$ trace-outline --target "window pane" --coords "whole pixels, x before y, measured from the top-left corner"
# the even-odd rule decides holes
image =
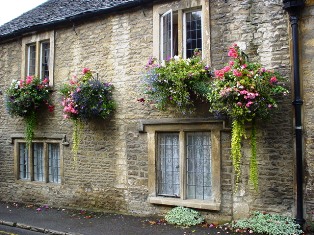
[[[202,50],[202,20],[201,11],[194,11],[196,12],[191,12],[185,13],[185,38],[185,50],[186,58],[189,58],[193,56],[194,52],[195,49],[199,49]]]
[[[49,167],[49,182],[60,183],[61,183],[60,170],[60,145],[58,144],[54,144],[50,143],[49,145],[48,143],[48,149]]]
[[[35,74],[36,57],[36,46],[34,43],[33,45],[29,45],[28,47],[27,64],[27,75],[30,76],[34,76]]]
[[[158,133],[157,155],[157,159],[158,163],[157,173],[158,195],[166,196],[179,197],[180,193],[180,171],[179,164],[180,160],[179,151],[179,133]]]
[[[44,181],[44,153],[43,148],[44,150],[43,143],[34,143],[33,146],[34,165],[34,181]]]
[[[209,199],[211,196],[212,179],[211,174],[211,145],[210,132],[192,132],[187,134],[187,146],[186,144],[187,152],[187,160],[186,158],[187,166],[187,198],[190,199],[202,199],[200,200]]]
[[[161,37],[162,45],[162,59],[165,60],[170,59],[168,58],[172,57],[172,21],[172,13],[171,11],[166,13],[161,17],[161,23],[162,33]]]
[[[20,179],[30,179],[29,166],[29,157],[28,150],[26,146],[26,143],[19,143],[19,173]]]
[[[50,46],[49,42],[44,42],[42,43],[41,44],[41,65],[40,69],[41,79],[42,80],[46,78],[49,78],[49,60]]]

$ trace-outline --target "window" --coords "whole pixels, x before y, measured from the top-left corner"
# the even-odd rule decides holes
[[[148,135],[149,179],[149,202],[159,204],[182,206],[187,206],[197,208],[216,210],[220,210],[220,132],[223,126],[221,123],[205,123],[195,124],[173,124],[169,125],[146,124],[145,129]]]
[[[23,180],[42,182],[61,183],[61,172],[60,147],[60,143],[50,142],[35,142],[31,144],[28,149],[25,142],[17,141],[16,142],[17,153],[16,156],[18,164],[17,171],[17,178]]]
[[[162,60],[166,60],[178,54],[184,58],[188,58],[192,57],[195,49],[203,50],[203,56],[206,49],[205,57],[209,55],[209,45],[205,44],[209,42],[209,7],[207,1],[189,0],[177,1],[177,4],[172,4],[154,5],[154,55],[158,56]],[[156,51],[155,47],[159,48],[159,51]]]
[[[50,33],[46,33],[23,38],[23,44],[22,42],[24,52],[22,58],[22,73],[21,75],[23,79],[27,76],[34,76],[38,77],[42,80],[48,77],[49,81],[49,85],[53,85],[53,73],[54,39],[54,33],[52,32]]]

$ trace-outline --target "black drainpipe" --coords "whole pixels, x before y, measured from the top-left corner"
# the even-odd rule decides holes
[[[303,151],[302,130],[301,109],[303,102],[301,98],[300,91],[300,79],[299,50],[298,25],[299,15],[301,10],[304,6],[304,0],[283,0],[283,8],[289,13],[292,32],[293,54],[293,64],[294,86],[294,99],[293,104],[295,108],[295,128],[296,142],[295,140],[296,148],[296,181],[297,185],[296,198],[296,221],[302,228],[305,222],[303,215],[304,214],[303,207]]]

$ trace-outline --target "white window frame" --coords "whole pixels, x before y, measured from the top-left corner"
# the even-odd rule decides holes
[[[43,69],[41,68],[43,68],[42,64],[43,66],[43,56],[44,50],[43,45],[48,43],[49,47],[49,56],[50,54],[50,42],[46,40],[47,41],[41,41],[40,44],[40,55],[39,70],[39,76],[41,80],[45,79],[45,77],[43,77]],[[49,73],[50,75],[50,69],[49,64],[50,66],[50,59],[52,58],[49,58],[49,62],[48,66],[49,70],[48,69]]]
[[[19,147],[21,143],[26,144],[25,140],[21,139],[15,139],[14,142],[14,154],[15,164],[14,168],[15,176],[16,180],[21,181],[37,183],[62,184],[63,180],[63,160],[62,145],[61,141],[55,140],[33,140],[33,141],[30,147],[29,145],[28,152],[28,170],[29,174],[27,178],[24,178],[26,179],[20,177],[20,160]],[[55,144],[59,145],[59,163],[60,161],[59,170],[59,177],[58,182],[54,182],[49,180],[49,168],[50,170],[49,161],[48,144]],[[35,180],[34,160],[33,151],[33,143],[39,143],[43,144],[43,157],[44,165],[43,174],[44,172],[43,180]]]
[[[161,125],[149,124],[145,124],[145,131],[147,132],[148,142],[148,188],[149,192],[148,203],[177,206],[185,206],[193,208],[213,210],[220,210],[221,202],[220,179],[220,163],[221,159],[220,140],[220,133],[224,126],[220,123],[208,122],[210,123],[192,124],[173,124],[169,125],[165,124]],[[210,199],[203,200],[195,199],[186,199],[185,183],[184,183],[186,175],[185,150],[185,133],[188,132],[211,132],[211,156],[212,160],[211,162],[212,184],[212,194]],[[180,136],[180,179],[180,198],[158,196],[157,193],[157,151],[156,147],[157,141],[157,136],[158,132],[178,132]]]
[[[36,34],[22,38],[22,57],[21,78],[24,80],[29,74],[28,68],[29,56],[29,45],[35,44],[36,46],[36,54],[35,71],[35,75],[33,76],[41,78],[41,59],[42,43],[49,42],[49,85],[53,87],[54,81],[54,31],[50,31],[52,32],[40,33],[42,34]]]
[[[171,20],[170,33],[171,36],[170,41],[170,57],[171,57],[175,56],[173,54],[173,14],[172,10],[170,10],[161,15],[160,20],[160,30],[161,28],[160,39],[161,43],[160,44],[160,51],[161,59],[164,60],[168,58],[163,58],[164,50],[163,43],[164,27],[163,22],[164,22],[163,18],[170,14],[170,22]]]

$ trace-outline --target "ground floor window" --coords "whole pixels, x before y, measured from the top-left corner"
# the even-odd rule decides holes
[[[161,125],[153,125],[149,124],[145,126],[148,137],[149,181],[149,200],[151,203],[194,207],[208,209],[219,210],[220,206],[220,133],[222,125],[210,123],[203,123],[201,124],[183,124]]]
[[[42,141],[34,141],[29,147],[25,142],[21,141],[15,141],[15,156],[17,164],[16,169],[16,173],[17,179],[32,181],[42,182],[61,183],[61,158],[60,143],[56,142]]]

